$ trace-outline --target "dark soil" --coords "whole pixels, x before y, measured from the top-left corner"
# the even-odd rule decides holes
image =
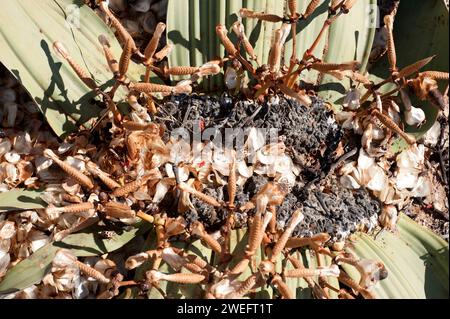
[[[268,103],[258,104],[253,102],[235,101],[227,95],[217,98],[206,96],[193,95],[173,97],[161,109],[157,116],[166,126],[168,132],[179,127],[184,127],[191,132],[200,121],[204,128],[215,127],[222,131],[226,128],[246,127],[269,128],[276,128],[285,139],[287,151],[298,165],[302,166],[302,171],[292,192],[287,195],[282,205],[277,208],[277,219],[279,228],[285,228],[296,208],[303,207],[304,220],[294,231],[294,236],[309,236],[326,231],[336,240],[343,239],[363,225],[371,229],[380,210],[380,204],[371,198],[367,191],[362,190],[354,192],[342,188],[336,179],[325,177],[335,159],[333,155],[341,136],[341,129],[334,121],[331,113],[320,100],[315,100],[312,106],[307,108],[294,101],[280,97],[277,103]],[[228,214],[227,210],[215,209],[192,196],[192,202],[195,208],[191,213],[185,215],[188,223],[200,219],[209,230],[218,230],[223,224]],[[264,176],[254,175],[246,181],[243,189],[238,189],[235,204],[239,207],[252,198],[270,179]],[[226,201],[228,199],[227,188],[214,185],[207,185],[203,192],[217,199]],[[235,213],[237,227],[245,225],[247,218],[246,213]],[[253,211],[247,213],[253,215]]]
[[[318,233],[324,232],[332,236],[332,241],[343,240],[349,235],[362,227],[367,229],[371,229],[377,225],[377,217],[381,208],[380,202],[372,198],[366,190],[358,190],[353,192],[341,186],[339,182],[334,178],[331,177],[321,182],[327,185],[327,190],[323,191],[318,187],[314,186],[309,189],[306,189],[299,186],[294,187],[292,193],[288,194],[284,202],[277,211],[278,226],[283,227],[287,224],[295,208],[302,206],[302,210],[304,217],[303,222],[297,226],[293,234],[295,236],[311,236]]]
[[[311,107],[307,108],[295,101],[279,97],[279,103],[268,103],[258,104],[254,102],[235,100],[226,95],[218,98],[201,95],[194,95],[188,96],[184,95],[171,98],[161,109],[156,118],[166,126],[168,132],[180,127],[186,128],[192,133],[198,124],[205,128],[215,127],[223,132],[227,128],[244,128],[253,127],[258,128],[277,129],[279,136],[284,136],[287,149],[296,164],[300,165],[304,171],[304,179],[308,181],[318,177],[322,172],[326,172],[333,161],[333,153],[337,146],[342,134],[340,127],[333,120],[332,113],[320,100],[316,100]]]

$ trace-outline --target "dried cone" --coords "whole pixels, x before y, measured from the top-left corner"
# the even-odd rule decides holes
[[[186,254],[186,258],[190,263],[194,264],[203,269],[213,270],[214,268],[207,262],[201,258],[195,255],[189,255],[191,254],[187,255]]]
[[[384,18],[385,26],[387,30],[387,36],[388,34],[387,42],[388,52],[388,56],[391,72],[395,72],[398,70],[397,67],[397,60],[396,51],[393,32],[393,27],[394,23],[392,15],[386,15]]]
[[[233,295],[233,297],[238,298],[242,297],[243,296],[249,292],[255,286],[257,278],[256,275],[251,275],[243,282],[239,288]]]
[[[227,30],[225,26],[223,25],[217,25],[216,28],[216,32],[220,40],[224,46],[229,55],[234,56],[236,56],[237,52],[237,50],[234,45],[228,37],[227,34]]]
[[[291,17],[295,17],[297,14],[297,0],[288,0],[288,5],[289,11],[291,15]]]
[[[59,159],[59,158],[52,150],[48,149],[46,149],[43,153],[44,156],[49,158],[53,160],[61,169],[65,171],[68,175],[76,180],[82,185],[90,189],[94,187],[92,180],[77,169],[73,167],[69,164]]]
[[[215,252],[219,255],[223,254],[222,253],[222,248],[219,242],[212,237],[212,236],[208,234],[204,228],[203,224],[197,221],[192,225],[192,234],[193,234],[199,237]]]
[[[448,81],[449,79],[449,74],[448,72],[432,71],[424,71],[426,72],[419,73],[419,77],[422,78],[431,78],[431,79],[439,81],[439,80],[444,81]]]
[[[270,52],[268,64],[271,72],[274,73],[278,71],[278,68],[280,64],[281,55],[282,47],[281,42],[283,33],[281,29],[279,29],[275,31],[275,32],[273,44]]]
[[[181,66],[179,67],[174,67],[167,69],[166,74],[169,75],[176,75],[178,76],[191,75],[195,73],[200,69],[196,67]]]
[[[154,55],[154,59],[157,63],[158,62],[162,60],[168,56],[172,51],[174,47],[174,45],[170,43],[167,44],[167,45]]]
[[[279,275],[275,275],[271,282],[280,293],[284,299],[294,299],[294,297],[292,293],[287,285],[282,279]]]
[[[356,292],[360,294],[366,299],[376,299],[373,293],[366,289],[362,287],[348,275],[345,272],[341,271],[338,278],[339,282],[340,282],[354,290]]]
[[[162,273],[151,269],[150,274],[151,272],[151,277],[154,281],[158,281],[162,280],[183,284],[196,284],[200,283],[204,281],[206,277],[204,275],[196,274],[183,273],[165,274]]]
[[[125,44],[119,63],[119,73],[122,80],[125,76],[128,69],[132,53],[132,47],[131,43],[130,38],[128,38]]]
[[[101,1],[99,5],[100,8],[105,14],[108,18],[112,26],[116,31],[120,40],[121,43],[125,44],[129,38],[131,44],[133,54],[134,53],[138,51],[138,50],[135,43],[133,39],[126,29],[123,26],[120,22],[111,12],[108,7],[108,2],[110,1]]]
[[[70,56],[67,50],[61,42],[57,41],[53,43],[53,46],[56,52],[60,54],[69,64],[74,71],[83,83],[90,88],[94,90],[98,88],[95,82],[87,72]]]
[[[78,204],[82,202],[81,198],[80,197],[76,195],[72,195],[67,193],[63,193],[62,196],[63,201],[71,203],[75,203]]]
[[[99,37],[99,41],[102,45],[103,51],[104,49],[104,54],[107,61],[109,67],[114,76],[118,76],[119,74],[119,64],[118,62],[113,55],[113,54],[110,48],[110,44],[108,40],[105,35],[100,35]]]
[[[252,223],[250,226],[250,231],[249,235],[248,244],[245,251],[246,256],[249,257],[253,256],[260,244],[261,244],[260,239],[262,240],[263,234],[264,233],[263,226],[263,222],[262,217],[260,213],[256,213],[253,218]]]
[[[83,274],[87,275],[87,276],[95,279],[101,283],[107,284],[110,283],[110,279],[107,278],[101,273],[95,269],[77,260],[75,263]]]
[[[144,54],[148,62],[152,57],[153,57],[156,51],[161,37],[166,28],[166,26],[164,23],[160,22],[161,23],[158,23],[156,27],[153,35],[144,52]]]
[[[250,259],[246,258],[240,261],[230,270],[230,274],[232,275],[236,275],[240,274],[244,272],[248,266],[250,262]]]
[[[342,6],[342,10],[344,13],[348,13],[351,9],[356,3],[357,0],[346,0]]]
[[[290,255],[287,256],[287,257],[290,262],[291,262],[295,269],[305,269],[305,268],[302,262],[299,260]],[[312,288],[319,287],[319,286],[315,284],[313,280],[309,277],[304,277],[304,279],[307,283],[310,288]],[[316,290],[317,293],[318,291],[318,289],[314,289]],[[322,295],[320,292],[318,295]]]
[[[301,269],[297,269],[289,270],[284,272],[284,276],[287,278],[300,278],[304,277],[323,276],[327,276],[338,277],[340,273],[339,267],[337,265],[333,265],[329,267],[325,267],[314,269],[306,269],[308,268]]]
[[[325,233],[321,233],[315,235],[311,237],[291,238],[289,239],[288,240],[286,244],[286,248],[295,248],[302,247],[313,244],[322,244],[326,242],[331,238],[329,234]]]
[[[146,106],[147,104],[147,108],[150,113],[155,114],[158,112],[155,102],[151,96],[148,96]]]
[[[262,21],[272,22],[275,23],[280,22],[284,19],[283,18],[279,16],[271,14],[267,14],[263,12],[259,13],[257,13],[251,10],[244,8],[242,8],[239,12],[241,17],[244,18],[251,18],[258,19]]]
[[[289,224],[282,235],[276,243],[275,246],[272,251],[272,255],[270,259],[270,261],[275,262],[279,255],[285,247],[287,242],[297,225],[304,219],[304,215],[302,214],[300,210],[296,210],[293,214],[291,220]]]
[[[115,202],[109,202],[104,205],[104,211],[108,216],[119,219],[126,218],[134,218],[136,215],[135,211],[132,210],[128,205]]]
[[[234,204],[236,192],[236,162],[234,158],[232,162],[230,165],[230,171],[228,181],[229,206],[233,209],[234,208]]]
[[[59,207],[50,206],[45,209],[46,213],[49,214],[56,212],[65,213],[79,213],[88,211],[94,208],[94,204],[90,202],[82,202],[84,203],[80,203]]]
[[[250,42],[245,34],[243,25],[240,21],[236,21],[233,25],[232,30],[233,28],[234,33],[241,39],[245,50],[251,59],[256,60],[257,60],[257,57],[254,51],[254,49]]]
[[[183,266],[183,267],[191,272],[196,274],[200,274],[204,272],[205,272],[205,270],[197,265],[196,265],[192,263],[185,263]]]
[[[311,0],[304,14],[303,13],[303,18],[306,19],[316,10],[321,1],[322,0]]]
[[[408,144],[412,145],[416,143],[416,141],[414,137],[404,132],[389,116],[384,114],[378,110],[376,109],[372,111],[372,114],[376,116],[381,123],[382,123],[388,128],[392,131],[400,135]]]
[[[265,231],[269,223],[272,219],[274,215],[270,212],[266,212],[263,218],[261,218],[261,214],[257,212],[254,217],[252,223],[250,227],[250,232],[247,246],[245,252],[245,256],[250,259],[255,254],[257,249],[261,246],[262,241],[264,237]]]
[[[125,196],[131,193],[136,191],[154,175],[150,174],[145,176],[137,178],[135,181],[129,183],[124,185],[124,186],[117,188],[111,193],[112,196],[119,197]]]
[[[175,87],[163,85],[150,83],[136,83],[132,82],[129,86],[130,89],[133,90],[137,91],[141,93],[151,94],[152,93],[169,93],[173,92],[174,88]]]
[[[311,68],[318,71],[323,72],[331,71],[336,70],[342,71],[347,70],[355,71],[360,68],[360,63],[357,61],[349,61],[351,62],[341,63],[330,63],[318,62],[311,64]]]
[[[195,196],[204,202],[212,206],[216,207],[220,207],[221,205],[217,200],[208,195],[202,193],[198,191],[194,188],[185,183],[179,183],[179,188],[183,191],[187,192]]]

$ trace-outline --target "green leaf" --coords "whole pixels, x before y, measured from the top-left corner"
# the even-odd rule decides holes
[[[313,43],[316,39],[324,24],[328,17],[328,9],[329,1],[321,1],[321,3],[314,12],[308,19],[299,21],[297,25],[296,47],[297,57],[301,59],[306,50],[310,48]],[[290,61],[292,53],[292,35],[289,36],[285,46],[285,53],[284,57],[286,65]],[[319,72],[312,70],[311,71],[302,73],[301,79],[310,82],[315,83]],[[326,36],[323,36],[313,53],[317,57],[321,58],[323,54],[323,50],[326,43]],[[310,1],[297,1],[298,12],[300,13],[304,12],[308,6]],[[266,63],[265,59],[264,63]]]
[[[224,49],[216,35],[215,26],[224,23],[228,29],[237,19],[239,10],[244,7],[257,11],[263,11],[283,15],[283,6],[279,1],[269,0],[216,0],[170,0],[168,5],[167,18],[167,38],[176,46],[169,57],[169,65],[174,66],[199,66],[212,59],[223,57],[225,53]],[[282,23],[275,24],[271,23],[259,23],[253,19],[245,19],[244,24],[247,36],[252,44],[259,59],[266,62],[268,55],[272,31]],[[205,90],[214,92],[223,87],[223,81],[221,76],[216,76],[203,81]]]
[[[236,21],[239,10],[244,7],[259,12],[264,12],[276,14],[280,16],[284,15],[284,3],[276,0],[222,0],[218,1],[204,0],[169,0],[167,19],[167,28],[168,40],[175,44],[174,50],[169,57],[169,64],[173,66],[187,65],[198,66],[211,59],[224,56],[224,49],[215,33],[215,28],[218,23],[225,24],[228,28]],[[329,50],[324,59],[325,61],[346,62],[355,58],[362,62],[362,70],[366,66],[372,45],[375,29],[367,26],[376,19],[375,0],[359,1],[352,9],[350,14],[342,16],[330,27]],[[281,26],[281,23],[259,22],[255,19],[243,19],[244,26],[248,37],[254,47],[260,63],[267,63],[273,31]],[[300,21],[297,30],[297,53],[299,57],[312,45],[328,16],[328,10],[329,0],[321,2],[315,13],[305,21]],[[343,86],[330,77],[325,77],[323,81],[324,86],[320,90],[320,95],[325,98],[334,102],[340,99],[345,91],[349,86],[349,82]],[[205,82],[204,89],[212,91],[222,88],[222,78],[217,76]],[[285,48],[285,60],[289,61],[292,51],[292,39],[290,35]],[[314,82],[317,78],[317,72],[312,71],[302,76],[302,79]],[[316,56],[321,57],[326,41],[324,37],[314,52]],[[298,12],[304,12],[309,1],[298,1]],[[236,40],[234,36],[230,32],[230,39]]]
[[[110,41],[112,50],[117,59],[121,56],[121,48],[114,35],[100,18],[81,0],[42,0],[38,1],[17,0],[4,2],[0,11],[0,60],[21,83],[37,103],[48,122],[57,135],[62,137],[77,130],[79,126],[87,128],[92,124],[90,120],[98,116],[100,109],[95,103],[93,94],[76,75],[68,64],[57,56],[52,47],[54,41],[61,41],[75,61],[91,74],[99,86],[106,88],[113,84],[112,75],[108,68],[102,49],[97,39],[100,34],[105,34]],[[133,80],[138,80],[145,71],[142,67],[131,63],[128,75]],[[116,96],[120,98],[124,96],[124,92],[121,88]]]
[[[194,285],[188,284],[184,285],[163,281],[159,283],[160,288],[164,291],[169,299],[175,298],[178,299],[197,299],[202,298],[202,291],[198,285]],[[191,243],[187,242],[171,242],[171,246],[185,250],[185,252],[194,254],[208,261],[208,263],[211,259],[212,251],[208,248],[202,245],[199,240],[196,240]],[[145,273],[152,268],[152,261],[149,260],[136,269],[134,280],[139,281],[145,278]],[[157,242],[154,228],[150,233],[142,249],[144,251],[156,249]],[[147,293],[148,299],[162,299],[163,297],[158,290],[152,287]],[[162,261],[157,271],[170,274],[176,272],[169,265]],[[138,291],[137,288],[132,288],[131,295],[135,297]]]
[[[48,244],[37,251],[29,257],[16,265],[7,272],[6,275],[0,283],[0,294],[12,293],[26,288],[32,285],[40,282],[45,275],[50,269],[52,261],[57,251],[62,248],[70,250],[74,255],[79,257],[96,256],[119,249],[133,239],[146,231],[150,228],[150,223],[142,222],[135,225],[131,230],[125,231],[112,237],[111,239],[103,239],[97,235],[101,228],[97,226],[89,228],[84,232],[70,235],[61,241]]]
[[[400,69],[417,61],[428,57],[436,55],[434,59],[420,71],[431,70],[449,72],[449,12],[444,0],[423,1],[419,0],[409,0],[400,2],[394,25],[394,36],[396,47],[398,66]],[[405,131],[411,133],[417,138],[421,137],[432,127],[436,120],[439,109],[427,101],[420,101],[411,95],[413,106],[422,108],[426,115],[426,123],[419,128],[406,126]],[[370,68],[370,73],[379,79],[386,79],[389,75],[389,65],[387,55]],[[448,83],[441,83],[441,91],[443,91]]]
[[[377,298],[448,298],[448,281],[449,273],[448,269],[449,257],[448,244],[435,234],[401,214],[398,224],[398,234],[394,234],[384,231],[375,240],[371,235],[358,233],[356,241],[345,249],[362,259],[370,259],[382,261],[385,265],[389,273],[388,277],[380,282],[374,287],[373,292]],[[161,289],[165,291],[169,298],[199,298],[201,292],[196,285],[182,285],[164,282],[160,282]],[[227,266],[231,268],[243,258],[248,235],[246,229],[238,229],[231,232],[231,243],[230,247],[233,258]],[[311,290],[302,278],[287,278],[286,283],[297,299],[308,299],[313,298]],[[176,247],[185,249],[216,264],[217,260],[211,259],[211,250],[207,248],[197,240],[192,244],[181,242],[171,243]],[[294,258],[301,260],[306,268],[318,268],[317,258],[307,249],[292,252]],[[257,290],[256,297],[260,299],[275,297],[273,289],[265,286]],[[280,274],[282,266],[286,270],[294,269],[291,263],[287,261],[283,261],[284,257],[280,256],[276,263],[277,267],[276,271]],[[354,267],[349,265],[343,265],[343,270],[358,282],[360,275]],[[135,280],[144,279],[145,273],[151,266],[148,262],[137,269]],[[148,239],[144,250],[156,248],[154,232]],[[324,255],[320,255],[322,266],[329,266],[332,261],[330,257]],[[331,286],[339,288],[339,283],[336,277],[327,277],[327,281]],[[148,298],[163,298],[157,290],[153,289],[148,292]],[[256,255],[256,265],[265,257],[264,250],[260,249]],[[159,271],[166,273],[174,272],[167,264],[162,263]],[[243,280],[252,274],[248,268],[238,279]],[[337,299],[337,293],[329,289],[330,298]],[[135,287],[133,296],[138,295]],[[318,278],[312,278],[317,282]]]
[[[403,138],[399,137],[396,137],[398,138],[395,138],[391,145],[391,151],[395,154],[400,153],[403,151],[407,150],[410,146]]]
[[[349,13],[338,18],[330,27],[328,45],[328,50],[323,60],[327,62],[341,63],[353,60],[358,60],[361,64],[360,73],[365,72],[371,51],[376,29],[377,15],[377,0],[367,0],[365,1],[357,1]],[[325,75],[320,85],[319,94],[324,100],[333,104],[340,104],[340,102],[349,88],[351,83],[349,79],[344,79],[344,81],[340,81],[328,75]],[[298,41],[302,41],[302,34],[300,34]]]
[[[398,223],[398,234],[393,234],[386,231],[382,233],[375,239],[366,234],[360,234],[358,239],[353,248],[348,250],[359,257],[383,261],[388,271],[388,277],[376,285],[373,291],[377,298],[449,298],[449,269],[449,252],[448,243],[432,232],[414,222],[402,213]],[[351,266],[344,266],[344,268],[355,280],[359,280],[359,273]]]
[[[50,269],[52,261],[58,248],[50,244],[43,247],[26,259],[22,261],[7,272],[6,275],[0,283],[0,294],[7,294],[16,292],[35,284],[39,283],[45,275]]]
[[[43,191],[34,191],[22,189],[15,189],[0,194],[0,213],[10,211],[20,210],[37,209],[46,207],[46,203],[39,198]]]

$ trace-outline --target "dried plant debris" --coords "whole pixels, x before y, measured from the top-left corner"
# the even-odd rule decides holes
[[[332,23],[350,11],[356,1],[332,1],[328,17],[311,47],[288,61],[281,60],[281,52],[289,33],[296,34],[297,22],[312,15],[320,2],[312,0],[304,13],[297,12],[296,1],[288,1],[286,17],[242,8],[239,12],[240,20],[230,28],[239,38],[239,44],[231,43],[226,26],[218,25],[215,32],[228,53],[224,59],[210,61],[199,67],[179,66],[169,68],[162,62],[173,46],[164,44],[166,1],[137,1],[110,0],[89,2],[115,31],[124,50],[119,60],[112,56],[106,36],[96,35],[115,82],[110,92],[104,92],[73,59],[60,41],[54,42],[54,48],[88,87],[100,98],[107,110],[90,131],[81,131],[61,141],[54,137],[34,104],[12,76],[0,69],[0,193],[19,188],[43,190],[40,197],[46,204],[45,208],[0,214],[0,279],[12,268],[44,246],[94,225],[101,226],[98,236],[108,240],[143,223],[152,225],[151,230],[113,253],[78,259],[70,250],[58,249],[41,282],[5,298],[113,298],[132,286],[140,296],[157,293],[166,298],[171,296],[161,283],[196,285],[198,298],[238,298],[254,296],[256,290],[269,285],[276,289],[275,297],[294,298],[295,293],[287,283],[290,278],[303,278],[318,299],[330,298],[330,290],[339,291],[339,298],[374,298],[372,287],[389,274],[382,262],[359,258],[345,251],[351,234],[357,231],[371,232],[379,226],[394,232],[399,212],[404,211],[432,229],[438,229],[448,241],[448,201],[443,200],[448,190],[448,142],[443,132],[448,131],[448,117],[440,115],[440,121],[420,140],[405,133],[403,121],[419,128],[426,119],[423,110],[411,104],[410,94],[430,101],[448,116],[448,104],[438,89],[437,81],[448,81],[448,73],[436,71],[419,72],[432,58],[427,58],[398,70],[392,28],[398,1],[383,1],[384,31],[381,53],[389,55],[391,77],[374,84],[363,74],[358,73],[359,62],[327,63],[313,55],[315,47]],[[355,82],[343,101],[343,111],[335,114],[327,104],[316,96],[313,85],[299,81],[300,74],[311,69],[341,79],[350,78]],[[245,33],[241,19],[258,19],[265,23],[284,22],[274,34],[268,61],[259,61]],[[193,93],[199,78],[219,74],[223,67],[228,92],[216,97]],[[170,75],[191,76],[175,85],[162,85],[148,82],[152,72],[164,78]],[[129,113],[123,115],[116,106],[115,93],[120,86],[128,90]],[[143,82],[135,83],[126,78],[129,64],[137,62],[145,66]],[[410,146],[400,153],[392,152],[391,145],[398,136]],[[190,244],[206,246],[208,260],[186,247]],[[342,264],[352,265],[360,274],[359,282],[349,277]],[[298,250],[309,249],[313,263],[296,257]],[[246,234],[240,242],[231,242],[232,234],[246,228]],[[233,138],[242,137],[242,145],[226,144],[227,130]],[[396,85],[395,91],[382,95],[378,90],[387,83]],[[243,246],[238,256],[233,256],[232,245]],[[442,217],[430,221],[427,209]],[[333,287],[326,277],[334,277],[340,285]],[[241,56],[241,43],[249,59]],[[142,276],[134,276],[137,267]],[[287,270],[286,261],[294,266]],[[180,131],[188,133],[180,139]],[[270,132],[277,132],[272,140]]]
[[[341,136],[340,128],[334,121],[331,113],[319,99],[308,109],[294,100],[278,96],[263,104],[246,101],[235,101],[227,95],[217,98],[206,96],[175,96],[161,108],[161,113],[155,114],[159,119],[169,118],[167,131],[177,128],[180,124],[190,131],[194,131],[194,126],[203,123],[202,129],[217,127],[223,134],[226,128],[236,128],[243,124],[255,127],[276,128],[282,136],[287,148],[292,150],[293,162],[301,166],[301,172],[292,193],[288,194],[283,204],[279,207],[280,213],[277,218],[282,230],[294,209],[303,203],[305,219],[301,225],[302,231],[296,230],[295,235],[309,236],[323,232],[333,234],[334,240],[341,240],[364,224],[370,230],[374,227],[381,206],[363,190],[354,193],[338,187],[336,182],[330,194],[325,194],[319,191],[320,196],[324,196],[326,202],[330,201],[330,207],[324,212],[316,196],[308,196],[309,191],[300,192],[301,185],[322,178],[335,160],[333,155]],[[209,230],[217,230],[225,221],[228,215],[226,210],[215,208],[194,197],[192,201],[194,208],[187,220],[201,220]],[[249,178],[238,192],[239,196],[238,207],[254,196],[271,179],[256,175]],[[227,187],[214,185],[203,189],[203,193],[222,201],[227,198]],[[242,223],[247,215],[239,214],[237,218]]]

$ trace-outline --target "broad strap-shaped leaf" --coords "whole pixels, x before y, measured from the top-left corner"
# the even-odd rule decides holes
[[[20,262],[8,271],[5,277],[0,282],[0,294],[6,294],[22,290],[34,284],[39,283],[51,267],[51,263],[58,249],[64,248],[70,250],[75,256],[82,257],[101,255],[119,249],[135,237],[140,235],[150,228],[150,223],[142,222],[136,225],[130,230],[115,235],[110,239],[103,239],[97,234],[102,228],[96,227],[91,227],[84,232],[70,235],[60,242],[56,242],[48,244],[37,251],[26,259]]]
[[[398,223],[398,234],[393,234],[384,230],[376,239],[366,234],[360,234],[354,248],[349,250],[359,257],[382,261],[386,266],[388,273],[388,277],[375,286],[373,292],[377,298],[412,298],[416,299],[435,298],[448,298],[449,294],[449,251],[448,244],[442,239],[431,231],[426,229],[402,214]],[[359,280],[359,275],[353,266],[344,266],[344,268],[355,280]]]
[[[371,51],[377,25],[377,0],[358,0],[349,13],[341,16],[330,26],[327,52],[324,57],[324,61],[332,63],[341,63],[353,60],[356,60],[361,63],[360,73],[364,73],[366,69]],[[350,79],[345,79],[342,81],[338,81],[333,77],[329,75],[325,75],[322,80],[319,94],[324,100],[333,104],[340,104],[341,100],[346,92],[350,87]],[[298,41],[302,41],[301,34]]]
[[[198,299],[202,298],[202,291],[198,285],[181,285],[164,281],[160,281],[159,286],[166,294],[168,298],[187,299]],[[183,249],[188,253],[194,254],[208,261],[211,261],[211,250],[201,244],[199,240],[196,240],[191,243],[187,242],[171,242],[171,246]],[[145,273],[152,268],[152,261],[148,260],[136,269],[134,280],[139,281],[145,278]],[[142,251],[146,251],[156,249],[156,236],[155,229],[152,229],[148,236],[148,237],[142,248]],[[162,299],[163,297],[159,291],[152,286],[147,293],[147,297],[150,299]],[[177,272],[162,260],[158,271],[169,274]],[[129,290],[129,293],[134,299],[137,295],[138,290],[134,287]],[[127,294],[122,294],[121,298],[127,298]]]
[[[169,57],[169,66],[199,66],[212,59],[223,57],[225,53],[215,30],[217,24],[223,24],[229,29],[237,19],[240,9],[244,7],[259,12],[265,12],[283,16],[283,1],[273,0],[260,0],[256,1],[240,0],[169,0],[167,15],[167,39],[174,44],[174,49]],[[246,34],[255,49],[255,53],[263,63],[267,63],[270,47],[272,32],[282,24],[280,23],[259,22],[255,19],[244,19],[243,22]],[[223,87],[222,77],[218,75],[204,81],[204,88],[208,91],[215,91]],[[230,38],[236,43],[236,37],[230,34]]]
[[[37,209],[46,207],[46,203],[40,198],[42,191],[38,191],[21,189],[14,189],[0,194],[0,213],[9,211],[22,210],[33,209]]]
[[[121,56],[121,48],[114,35],[102,20],[81,0],[42,0],[38,1],[16,0],[2,2],[2,8],[0,12],[0,60],[22,84],[37,103],[52,128],[58,136],[64,136],[77,130],[79,126],[89,128],[91,124],[90,120],[99,114],[100,109],[93,100],[94,96],[91,91],[76,75],[68,64],[56,55],[52,47],[53,43],[58,40],[62,42],[76,62],[92,75],[98,86],[104,88],[112,85],[112,75],[108,68],[102,49],[98,41],[98,35],[105,34],[111,43],[111,49],[117,59]],[[132,63],[128,73],[133,80],[139,80],[146,70]],[[123,96],[124,92],[120,90],[117,97]]]
[[[444,0],[427,1],[415,0],[409,0],[407,1],[401,1],[399,7],[394,24],[394,37],[395,41],[398,65],[400,69],[430,56],[435,56],[431,62],[424,67],[421,71],[431,70],[449,72],[449,13],[448,8]],[[420,128],[412,127],[406,125],[406,131],[418,138],[424,134],[432,127],[436,120],[439,111],[437,107],[426,101],[420,101],[411,94],[412,105],[423,109],[426,115],[426,121]],[[386,55],[370,68],[371,78],[376,83],[389,77],[389,65],[387,55]],[[439,84],[442,93],[448,83],[443,82]],[[387,86],[384,91],[389,91],[388,88],[392,89],[392,86]]]
[[[349,245],[346,250],[355,254],[358,258],[376,260],[384,263],[389,273],[388,277],[375,285],[373,292],[377,298],[448,298],[448,244],[435,234],[416,223],[402,214],[398,224],[399,230],[398,235],[383,231],[375,240],[372,235],[364,234],[356,234],[357,240]],[[169,298],[200,298],[200,290],[194,285],[182,285],[161,281],[160,286]],[[231,232],[231,251],[233,258],[228,265],[231,269],[243,256],[247,242],[247,229],[238,229]],[[297,299],[309,299],[313,297],[312,292],[303,278],[287,278],[286,283]],[[216,258],[211,259],[212,255],[211,250],[197,240],[190,244],[182,242],[171,243],[173,246],[185,249],[214,263]],[[318,262],[314,253],[307,249],[303,249],[292,252],[292,256],[302,261],[305,268],[318,268]],[[275,294],[271,287],[264,286],[256,291],[256,298],[272,298]],[[280,256],[276,263],[276,271],[295,269],[289,261],[283,261],[284,257]],[[354,267],[344,264],[343,271],[359,282],[360,275]],[[143,279],[146,271],[150,269],[150,263],[145,263],[136,270],[136,280]],[[143,251],[156,248],[154,231],[149,237]],[[165,273],[174,273],[173,269],[163,262],[158,270]],[[332,261],[330,257],[321,254],[321,266],[329,266]],[[335,277],[327,277],[328,283],[339,290],[340,284]],[[151,289],[148,293],[148,298],[162,298],[161,294],[155,289]],[[257,265],[265,256],[263,249],[259,249],[255,257]],[[133,287],[124,297],[136,297],[138,289]],[[247,269],[238,279],[243,280],[251,274],[251,270]],[[337,293],[331,289],[327,290],[331,299],[337,299]],[[313,280],[317,283],[319,279],[314,277]]]
[[[175,48],[169,58],[170,66],[183,65],[199,66],[211,59],[224,56],[224,49],[215,33],[215,26],[220,23],[229,28],[236,21],[240,9],[244,7],[257,12],[264,12],[284,16],[284,2],[276,0],[262,0],[258,1],[242,0],[221,0],[217,1],[209,0],[169,0],[167,19],[167,29],[168,41],[174,42]],[[362,63],[362,70],[365,70],[372,45],[375,29],[371,24],[376,21],[376,0],[361,0],[353,7],[350,14],[341,16],[330,28],[328,53],[323,57],[325,61],[341,63],[356,59]],[[255,19],[243,19],[246,34],[254,48],[260,63],[266,64],[268,59],[273,31],[281,27],[281,23],[261,22]],[[307,20],[298,22],[297,31],[297,55],[299,59],[315,40],[328,16],[329,0],[322,0],[314,13]],[[340,99],[350,83],[340,84],[330,77],[324,77],[325,87],[320,91],[321,96],[334,103]],[[223,86],[221,77],[215,76],[204,85],[206,90],[215,91]],[[292,51],[292,37],[289,36],[285,48],[284,60],[289,62]],[[325,36],[313,52],[317,57],[322,58],[325,45],[327,41]],[[317,78],[318,72],[312,71],[302,74],[302,79],[315,82]],[[309,1],[298,1],[298,12],[303,13],[308,5]],[[230,38],[236,43],[236,37],[230,33]]]

